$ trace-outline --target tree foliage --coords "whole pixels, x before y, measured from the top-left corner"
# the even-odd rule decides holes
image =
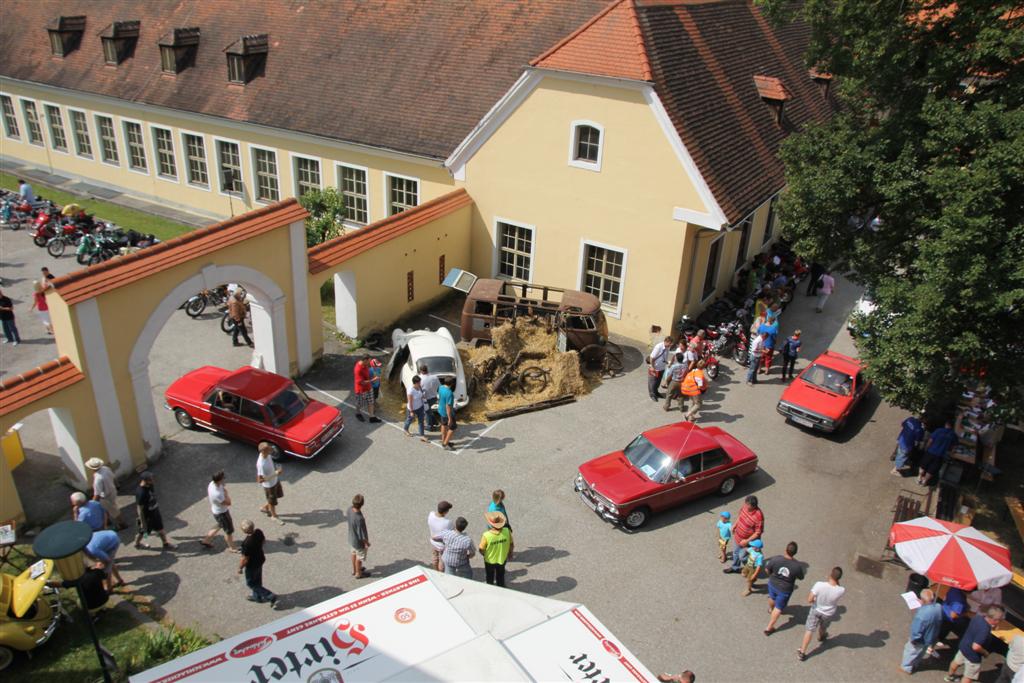
[[[864,2],[860,0],[808,0],[798,6],[781,0],[761,1],[777,21],[801,20],[811,28],[808,64],[832,74],[842,109],[834,120],[789,137],[782,150],[788,186],[780,201],[780,219],[797,252],[822,262],[844,261],[873,293],[879,308],[864,321],[869,335],[860,345],[871,375],[887,400],[908,409],[937,408],[955,398],[973,376],[984,375],[1007,417],[1024,413],[1024,48],[1024,10],[1009,2]]]
[[[299,202],[310,214],[305,221],[307,247],[311,247],[342,235],[342,223],[345,216],[344,205],[344,197],[337,189],[328,187],[320,190],[310,190],[299,198]]]

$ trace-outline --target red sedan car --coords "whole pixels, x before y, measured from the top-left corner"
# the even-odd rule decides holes
[[[757,470],[758,458],[752,451],[732,436],[717,427],[701,428],[689,422],[680,422],[649,430],[636,437],[625,449],[601,456],[581,465],[574,486],[584,503],[606,520],[633,529],[643,526],[653,513],[673,507],[713,492],[723,495],[731,493],[740,479]]]
[[[833,432],[841,429],[858,403],[867,393],[870,383],[863,374],[863,365],[859,360],[833,351],[827,350],[819,356],[794,379],[783,393],[776,409],[789,420],[801,426],[826,432]]]
[[[270,445],[275,459],[286,453],[301,458],[312,458],[336,438],[344,428],[343,418],[337,409],[311,399],[291,379],[248,366],[232,371],[210,366],[205,366],[188,373],[171,384],[165,392],[165,407],[173,411],[178,424],[187,429],[202,427],[244,442]]]

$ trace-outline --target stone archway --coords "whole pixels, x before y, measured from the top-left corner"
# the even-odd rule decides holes
[[[238,265],[215,265],[211,264],[179,284],[164,297],[150,315],[132,348],[128,364],[147,461],[159,454],[162,444],[158,422],[151,394],[152,387],[149,375],[149,356],[157,337],[181,303],[200,290],[213,288],[226,283],[241,284],[255,300],[251,304],[254,343],[254,363],[269,371],[289,375],[289,358],[287,328],[285,309],[286,295],[278,284],[258,270]]]

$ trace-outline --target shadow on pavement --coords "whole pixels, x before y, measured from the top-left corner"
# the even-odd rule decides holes
[[[301,527],[308,526],[315,526],[321,529],[332,528],[342,523],[344,519],[344,512],[339,508],[337,509],[320,509],[308,511],[289,513],[283,513],[278,511],[279,516],[290,525],[294,524]]]
[[[265,548],[266,554],[289,554],[293,555],[297,553],[301,550],[309,549],[315,547],[316,543],[311,541],[299,542],[296,540],[299,534],[295,532],[286,532],[280,539],[270,537],[274,530],[267,527],[267,538]]]
[[[294,608],[305,608],[335,597],[344,593],[345,591],[339,587],[333,586],[320,586],[318,587],[287,593],[278,593],[278,610]]]
[[[528,579],[520,581],[516,579],[527,574],[527,569],[507,569],[506,574],[506,584],[508,588],[526,593],[548,597],[575,589],[578,584],[576,579],[566,576],[561,576],[554,580]]]
[[[883,648],[890,637],[890,633],[886,630],[876,629],[869,634],[847,633],[841,633],[830,637],[813,652],[808,653],[809,657],[815,654],[823,653],[827,650],[838,647],[850,649],[873,648]]]
[[[528,548],[524,550],[516,550],[514,556],[515,562],[531,567],[551,560],[563,558],[570,555],[569,551],[551,546],[537,546]]]

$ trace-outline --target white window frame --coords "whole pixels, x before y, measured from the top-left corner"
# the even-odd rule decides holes
[[[383,214],[385,218],[394,215],[399,215],[390,213],[391,204],[390,199],[390,178],[397,178],[414,181],[417,185],[417,190],[416,203],[413,208],[422,204],[422,183],[421,178],[383,171],[384,191]]]
[[[217,190],[220,195],[233,198],[245,198],[245,188],[247,185],[245,174],[244,156],[240,141],[232,139],[215,136],[211,136],[217,183]],[[242,188],[240,192],[226,192],[223,188],[223,181],[218,142],[223,142],[236,145],[238,147],[239,167],[239,172]],[[210,173],[209,164],[208,160],[208,178]]]
[[[613,309],[602,303],[601,308],[608,316],[617,319],[621,318],[622,307],[624,299],[628,260],[628,249],[621,247],[593,240],[582,238],[580,247],[578,265],[577,290],[584,292],[585,280],[586,251],[588,246],[592,246],[619,252],[623,254],[622,273],[620,280],[620,288],[618,306]]]
[[[183,129],[178,129],[181,146],[181,158],[184,163],[182,167],[183,171],[182,177],[185,185],[189,187],[209,192],[212,192],[212,185],[210,177],[210,147],[205,134],[195,131]],[[185,136],[194,136],[203,140],[204,160],[206,167],[207,183],[204,184],[192,182],[189,175],[189,159],[188,144]]]
[[[99,159],[102,163],[112,167],[121,168],[124,149],[123,141],[119,139],[117,122],[114,116],[103,112],[93,111],[93,119],[96,131],[96,138],[99,145]],[[112,162],[105,159],[102,146],[103,140],[101,133],[101,127],[97,118],[105,118],[110,121],[116,147],[118,158],[116,162]]]
[[[347,168],[363,172],[365,178],[366,188],[366,193],[365,198],[367,219],[365,223],[361,223],[347,218],[343,219],[343,225],[347,227],[358,228],[364,227],[373,222],[370,186],[370,175],[368,167],[342,162],[335,162],[336,184],[339,193],[343,195],[341,168]]]
[[[152,155],[146,150],[146,126],[143,121],[119,116],[121,132],[123,140],[122,148],[125,153],[125,159],[126,167],[129,172],[147,176],[151,175],[151,171],[152,167],[150,162]],[[131,161],[131,153],[127,128],[127,124],[136,124],[139,126],[143,151],[146,163],[146,168],[144,171],[133,167]]]
[[[303,159],[317,162],[319,170],[320,181],[319,188],[322,191],[324,187],[324,162],[322,158],[299,153],[289,152],[289,164],[292,177],[293,192],[292,196],[300,198],[298,176],[297,159]]]
[[[166,126],[150,124],[149,126],[151,139],[153,144],[154,160],[155,164],[153,169],[155,177],[166,182],[180,184],[181,175],[180,171],[181,167],[173,129]],[[171,177],[160,174],[160,157],[156,137],[156,130],[163,130],[169,133],[172,148],[171,153],[175,167],[175,176]]]
[[[708,264],[706,260],[702,278],[699,286],[701,289],[701,296],[700,303],[702,304],[715,297],[718,289],[718,280],[721,273],[721,266],[723,257],[724,243],[719,246],[718,260],[715,264],[715,271],[712,278],[714,287],[713,285],[711,292],[705,297],[703,291],[704,285],[707,278],[707,268]],[[707,256],[710,257],[713,246],[718,243],[723,241],[727,233],[723,233],[709,242]]]
[[[497,216],[493,218],[494,250],[492,261],[492,272],[494,278],[513,282],[519,282],[519,280],[500,274],[502,245],[499,224],[505,224],[515,227],[529,230],[531,234],[531,247],[529,255],[530,262],[527,282],[533,282],[537,247],[537,233],[536,226],[519,221]]]
[[[282,153],[278,149],[250,143],[249,148],[250,162],[252,169],[253,184],[252,185],[252,197],[254,202],[263,205],[267,205],[283,200],[281,169],[280,158]],[[257,150],[273,153],[276,167],[277,193],[279,197],[275,200],[259,199],[259,177],[256,156]]]
[[[40,112],[39,103],[29,98],[19,97],[19,102],[23,125],[25,130],[25,140],[28,144],[40,147],[46,147],[46,138],[47,132],[44,128],[45,123],[40,118]],[[31,103],[35,109],[37,122],[40,127],[41,137],[41,142],[33,142],[30,132],[31,128],[29,124],[28,114],[26,110],[25,103]]]
[[[568,158],[568,165],[574,167],[596,172],[600,172],[602,167],[603,157],[603,149],[605,145],[605,131],[603,126],[596,122],[589,120],[575,120],[570,123],[570,128]],[[588,126],[596,129],[599,133],[598,156],[596,162],[592,162],[575,158],[577,142],[576,137],[577,128],[583,126]]]
[[[83,109],[67,106],[69,127],[71,132],[71,137],[74,144],[75,156],[83,159],[96,160],[95,145],[95,137],[90,130],[89,119],[89,112]],[[86,135],[88,139],[93,152],[89,154],[81,154],[78,149],[78,142],[73,120],[72,112],[81,113],[84,119]]]
[[[12,109],[12,114],[16,124],[19,128],[18,135],[10,135],[7,128],[6,119],[2,122],[4,137],[13,140],[21,141],[22,137],[22,125],[18,118],[18,112],[14,97],[10,93],[0,92],[0,96],[6,97],[10,101]],[[2,110],[0,110],[0,116],[2,116]]]
[[[48,148],[59,154],[70,155],[71,153],[70,141],[68,135],[68,128],[65,124],[63,110],[59,104],[53,102],[43,101],[38,102],[42,107],[42,118],[45,123],[45,133],[44,137],[49,140]],[[54,107],[60,119],[60,125],[63,132],[65,143],[65,149],[61,150],[53,146],[52,131],[48,114],[47,107]]]

